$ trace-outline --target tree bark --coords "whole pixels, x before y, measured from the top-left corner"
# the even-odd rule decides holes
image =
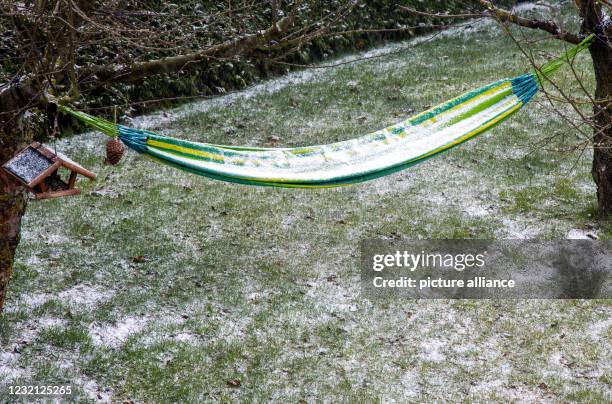
[[[589,49],[592,57],[596,82],[594,113],[594,154],[591,174],[597,187],[598,216],[607,217],[612,214],[612,24],[609,19],[605,18],[599,3],[593,0],[577,1],[583,21],[583,30],[589,32],[595,32],[597,37]]]
[[[0,193],[0,313],[2,312],[9,282],[13,268],[15,252],[19,242],[21,222],[21,220],[25,212],[27,201],[27,196],[24,189],[10,184],[11,179],[7,178],[5,173],[0,171],[1,180],[5,185]]]
[[[16,249],[19,243],[21,220],[25,212],[27,201],[27,190],[14,180],[0,167],[0,312],[2,311],[13,266]],[[37,101],[38,95],[30,91],[32,89],[22,83],[17,83],[4,87],[0,92],[5,94],[4,98],[0,97],[0,111],[5,111],[0,117],[0,165],[5,163],[18,151],[32,140],[35,127],[35,117],[32,111],[25,113],[23,109],[28,108]]]
[[[603,216],[609,216],[612,212],[612,50],[609,46],[598,41],[592,45],[591,50],[595,72],[596,82],[594,113],[594,120],[596,133],[594,137],[594,154],[592,170],[592,175],[597,187],[598,215]]]

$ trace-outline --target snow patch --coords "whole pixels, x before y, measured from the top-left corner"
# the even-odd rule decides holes
[[[566,239],[589,239],[587,240],[595,239],[598,237],[597,236],[591,232],[587,232],[582,230],[576,229],[570,229],[566,236]]]
[[[110,299],[114,294],[114,292],[86,285],[78,285],[74,287],[56,294],[49,293],[27,294],[21,295],[20,300],[23,305],[31,309],[36,308],[51,300],[56,299],[62,302],[66,302],[74,306],[79,306],[86,309],[92,309],[97,305]]]
[[[475,217],[482,217],[487,216],[491,214],[491,207],[485,207],[474,203],[474,204],[466,206],[463,210],[469,215]]]
[[[47,234],[45,238],[46,240],[46,244],[58,244],[69,243],[71,240],[67,237],[60,234]]]
[[[143,318],[128,317],[113,325],[101,325],[94,323],[89,328],[89,334],[96,346],[105,346],[115,348],[120,347],[132,335],[141,331],[146,325],[148,321]]]
[[[57,327],[62,326],[65,322],[64,320],[50,317],[44,317],[39,319],[28,321],[21,330],[17,333],[18,339],[1,348],[4,350],[0,353],[0,381],[9,382],[21,378],[28,378],[31,372],[18,364],[20,356],[20,346],[29,344],[35,340],[39,333],[46,328]]]
[[[514,6],[512,9],[513,13],[527,12],[541,10],[546,10],[550,9],[551,5],[539,2],[524,2]]]
[[[431,340],[422,342],[421,345],[422,352],[421,352],[420,356],[423,360],[433,362],[441,362],[445,360],[445,355],[440,352],[440,349],[444,346],[443,342],[437,339],[433,339]]]
[[[505,233],[505,238],[518,239],[530,239],[535,237],[538,233],[538,229],[534,228],[523,222],[517,220],[513,220],[505,218],[501,221],[504,227],[501,231]]]
[[[102,289],[86,285],[78,285],[74,287],[58,294],[58,299],[62,301],[66,301],[75,306],[79,306],[90,309],[101,303],[109,300],[114,294],[112,291]]]
[[[253,320],[249,317],[245,316],[237,319],[228,319],[220,324],[219,337],[223,339],[229,343],[236,341],[242,340],[246,334],[246,330],[248,326]]]
[[[43,263],[43,261],[36,255],[32,255],[26,260],[26,264],[29,266],[37,266]]]
[[[587,330],[586,334],[592,339],[597,341],[601,341],[605,334],[611,332],[612,324],[612,316],[606,319],[595,323],[590,326]]]
[[[65,324],[65,320],[56,318],[42,318],[38,320],[38,327],[41,328],[46,328],[59,327]]]
[[[4,382],[10,382],[22,378],[26,378],[28,374],[26,369],[15,367],[9,366],[11,365],[0,364],[0,379]]]
[[[500,379],[496,379],[492,380],[484,381],[478,383],[470,389],[471,393],[480,394],[485,394],[493,390],[497,391],[501,391],[502,386],[504,385],[504,381]]]
[[[102,390],[98,384],[95,380],[90,379],[83,375],[75,380],[75,383],[83,389],[89,399],[97,403],[112,403],[112,397],[111,393],[107,390]]]
[[[49,294],[45,293],[40,293],[36,294],[22,294],[19,298],[21,307],[25,306],[31,309],[33,309],[42,305],[51,299],[53,297]]]
[[[175,340],[181,342],[186,342],[191,343],[195,342],[197,338],[192,334],[187,332],[177,334],[174,338]]]
[[[403,388],[403,393],[405,397],[409,397],[413,398],[419,396],[418,381],[418,373],[412,370],[411,370],[404,373],[401,378],[400,382]]]

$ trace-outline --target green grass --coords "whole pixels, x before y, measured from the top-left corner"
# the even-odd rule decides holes
[[[600,401],[610,396],[610,301],[369,301],[360,296],[358,258],[361,238],[565,238],[570,230],[589,231],[609,239],[610,228],[594,220],[594,195],[588,154],[573,168],[575,159],[532,146],[550,133],[562,133],[549,146],[566,145],[574,134],[540,103],[535,102],[510,120],[478,139],[416,167],[388,177],[342,189],[304,190],[259,188],[215,182],[170,169],[130,152],[118,167],[103,166],[103,136],[90,134],[62,141],[58,146],[99,175],[95,183],[79,182],[83,196],[30,203],[5,313],[0,319],[0,346],[8,347],[2,357],[16,373],[12,383],[71,383],[75,401],[106,399],[148,402],[243,401],[500,401]],[[333,142],[379,129],[471,88],[526,71],[525,61],[499,28],[479,22],[467,35],[453,34],[417,45],[395,44],[387,56],[338,67],[294,74],[295,82],[285,86],[274,85],[169,111],[176,117],[166,122],[153,120],[153,129],[187,139],[239,145],[298,145]],[[561,52],[560,43],[537,42],[538,51]],[[576,66],[590,75],[588,55],[584,54]],[[562,71],[558,80],[571,87],[570,73]]]

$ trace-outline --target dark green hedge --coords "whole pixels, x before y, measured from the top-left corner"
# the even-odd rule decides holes
[[[209,65],[195,65],[180,74],[157,75],[134,83],[126,84],[122,83],[97,87],[91,86],[83,90],[84,96],[77,107],[105,107],[114,105],[133,104],[131,109],[136,113],[149,109],[162,108],[175,101],[141,104],[136,102],[174,97],[185,97],[201,95],[212,95],[224,90],[240,89],[259,79],[272,75],[285,73],[289,68],[285,65],[270,63],[264,58],[250,60],[240,59]],[[413,0],[394,1],[386,0],[356,0],[351,10],[336,26],[335,31],[372,30],[390,29],[395,31],[375,31],[328,36],[315,39],[284,60],[302,65],[332,57],[343,52],[365,49],[383,41],[404,39],[423,31],[431,24],[451,23],[411,14],[400,9],[398,4],[432,12],[457,12],[463,10],[468,2],[456,0],[439,0],[435,1]],[[208,18],[213,14],[226,11],[226,2],[186,0],[173,5],[166,17],[153,19],[151,23],[157,28],[171,32],[190,31],[198,28],[193,26],[182,27],[180,17],[188,13],[192,16],[202,16],[201,23],[207,27],[206,32],[193,43],[194,50],[207,43],[223,41],[250,32],[268,27],[272,22],[271,7],[263,7],[256,10],[237,11],[223,17]],[[142,50],[122,48],[113,42],[103,42],[83,47],[79,53],[78,65],[118,63],[136,59],[169,56],[162,52],[150,52],[144,55]],[[280,2],[280,10],[298,10],[298,24],[305,25],[315,22],[332,12],[348,4],[346,0],[290,0]],[[15,48],[11,20],[0,20],[0,52],[3,56],[0,68],[0,81],[4,81],[18,71],[20,50]],[[145,7],[151,10],[169,10],[167,2],[159,0],[124,0],[124,8],[135,10]],[[235,21],[244,21],[244,25],[237,28]]]

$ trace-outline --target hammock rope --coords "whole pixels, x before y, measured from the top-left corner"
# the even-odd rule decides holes
[[[132,128],[59,105],[60,110],[111,137],[117,137],[130,148],[167,165],[196,174],[228,182],[279,187],[320,188],[347,185],[387,175],[414,165],[452,148],[503,122],[529,102],[543,84],[544,80],[566,63],[571,63],[578,53],[588,48],[593,39],[592,35],[557,58],[548,62],[535,71],[512,78],[502,79],[461,95],[396,124],[364,136],[331,144],[305,147],[279,148],[243,147],[194,142],[159,135],[149,131]]]

